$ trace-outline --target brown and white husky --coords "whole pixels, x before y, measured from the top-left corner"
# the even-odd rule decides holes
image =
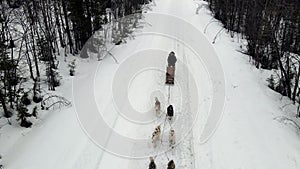
[[[172,129],[170,131],[169,137],[169,141],[170,147],[174,148],[172,147],[174,147],[176,138],[175,137],[175,131],[176,130]]]
[[[157,126],[152,134],[152,142],[154,146],[155,149],[157,146],[157,144],[160,138],[161,133],[161,129],[160,126],[161,125]]]
[[[156,116],[159,116],[160,114],[161,108],[161,104],[157,97],[155,97],[155,106]]]

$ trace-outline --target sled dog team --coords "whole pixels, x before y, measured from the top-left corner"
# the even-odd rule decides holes
[[[157,169],[156,165],[154,161],[153,157],[150,157],[150,160],[149,169]],[[171,160],[168,162],[167,169],[175,169],[175,164],[173,160]]]
[[[161,133],[161,127],[159,124],[154,130],[154,132],[152,134],[152,142],[155,149],[157,146],[157,142],[159,141]],[[170,130],[169,137],[169,144],[173,149],[175,144],[175,131],[172,127]],[[173,107],[171,104],[167,109],[167,118],[171,123],[174,114]],[[155,108],[156,114],[158,117],[161,110],[160,109],[161,106],[159,101],[157,97],[155,99]]]
[[[152,141],[154,148],[156,148],[160,138],[161,132],[161,127],[159,124],[154,130],[154,132],[152,134]],[[171,128],[170,130],[169,137],[169,145],[173,148],[174,148],[175,142],[175,130]],[[150,160],[149,169],[156,169],[156,165],[153,158],[154,157],[150,157]],[[175,169],[175,164],[173,160],[169,161],[167,169]],[[157,106],[160,107],[160,104],[157,98],[156,97],[155,108],[157,114],[157,110],[161,111],[159,110],[161,109],[157,109]],[[170,115],[167,112],[167,119],[171,121],[173,116],[173,112],[171,117]],[[169,107],[172,106],[171,104]]]
[[[159,124],[154,130],[154,131],[152,134],[152,141],[154,148],[156,148],[158,143],[160,139],[161,133],[161,127]],[[170,130],[169,137],[169,145],[173,148],[174,148],[175,142],[175,131],[172,127]],[[167,118],[171,123],[174,114],[173,107],[171,104],[167,109]],[[155,99],[155,107],[156,115],[159,116],[160,114],[161,109],[161,105],[157,97]],[[150,160],[149,169],[157,169],[155,164],[154,159],[153,157],[150,157]],[[168,164],[167,169],[175,169],[175,164],[173,160],[172,160],[168,162]]]
[[[161,134],[161,127],[159,124],[154,130],[154,131],[152,134],[152,142],[155,149],[160,139]],[[169,70],[168,68],[171,67],[175,70],[175,64],[177,60],[174,52],[171,52],[168,57],[168,65],[167,71]],[[175,142],[175,130],[172,128],[171,127],[169,134],[169,146],[173,148],[174,148]],[[169,105],[167,108],[166,118],[168,119],[171,124],[174,114],[174,110],[172,105]],[[156,116],[160,116],[161,110],[161,104],[158,98],[156,96],[155,99],[154,109],[155,109]],[[150,160],[149,169],[157,169],[153,157],[150,157]],[[171,160],[168,162],[167,169],[175,169],[175,164],[173,160]],[[169,76],[168,71],[166,74],[167,78],[166,79],[166,84],[174,84],[174,75],[171,83],[169,83],[170,78],[167,76]]]

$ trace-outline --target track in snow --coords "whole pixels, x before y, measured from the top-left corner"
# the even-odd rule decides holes
[[[201,117],[205,120],[205,115],[209,110],[210,101],[209,100],[212,88],[209,77],[204,67],[201,62],[197,61],[195,53],[185,46],[182,42],[185,38],[186,28],[180,24],[175,30],[165,25],[168,21],[168,17],[163,17],[158,19],[154,16],[149,16],[144,19],[152,26],[143,28],[142,33],[137,35],[134,41],[130,41],[126,44],[115,48],[112,52],[119,61],[120,65],[137,52],[137,51],[146,55],[159,55],[160,59],[158,65],[162,71],[153,70],[147,71],[137,75],[129,84],[121,84],[120,88],[128,88],[128,97],[134,108],[141,111],[153,108],[154,104],[154,98],[157,94],[156,90],[158,90],[163,102],[163,108],[165,111],[169,101],[175,108],[175,121],[172,126],[175,130],[176,140],[179,144],[173,149],[157,156],[156,161],[158,168],[165,168],[169,160],[167,159],[174,159],[176,166],[181,168],[190,169],[194,169],[195,163],[194,159],[193,140],[193,131],[189,129],[195,120],[195,115],[197,108],[190,106],[191,100],[190,95],[198,91],[191,91],[189,82],[194,78],[199,88],[198,100],[207,106],[200,106]],[[134,138],[145,138],[150,140],[152,132],[157,125],[165,123],[163,117],[153,123],[142,126],[138,124],[134,124],[121,116],[113,110],[114,105],[114,101],[111,97],[111,93],[107,91],[107,86],[111,86],[113,80],[114,74],[120,66],[116,65],[112,59],[109,57],[101,61],[100,65],[95,77],[95,97],[98,107],[110,110],[102,115],[106,123],[116,132],[127,137]],[[89,163],[89,161],[96,161],[95,167],[100,169],[105,168],[147,168],[149,161],[148,157],[141,159],[131,159],[119,157],[106,152],[99,150],[90,159],[83,156],[78,158],[79,164]],[[174,51],[181,62],[177,62],[175,80],[177,83],[169,89],[165,84],[165,69],[167,56],[170,51]],[[130,153],[134,156],[139,152],[144,151],[153,154],[159,153],[159,149],[168,147],[168,137],[170,126],[167,122],[164,128],[164,134],[161,147],[154,149],[150,141],[146,144],[139,147],[132,145],[124,145],[132,148]],[[163,32],[170,31],[174,37],[169,37],[157,34],[152,34],[153,30],[155,32]],[[184,68],[186,65],[194,75],[194,77],[189,77],[189,72]],[[114,141],[110,137],[104,141],[108,144]],[[83,154],[93,154],[93,147],[91,151],[83,152]],[[170,100],[167,99],[170,94]],[[92,146],[88,145],[87,149]],[[150,58],[145,56],[140,57]]]

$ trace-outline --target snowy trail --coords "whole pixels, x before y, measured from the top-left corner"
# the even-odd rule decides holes
[[[202,114],[190,138],[185,140],[182,144],[192,148],[195,144],[195,150],[191,149],[194,154],[196,168],[254,168],[284,168],[285,165],[291,168],[297,168],[299,165],[296,160],[299,155],[299,149],[293,150],[293,147],[300,147],[295,144],[290,145],[286,144],[284,140],[278,138],[276,132],[293,140],[297,137],[291,134],[274,122],[272,114],[261,114],[261,112],[268,112],[273,109],[259,103],[257,97],[262,98],[267,104],[272,97],[265,95],[270,92],[261,89],[266,88],[254,74],[259,75],[247,63],[247,59],[245,59],[237,52],[232,50],[237,49],[237,44],[230,44],[230,37],[223,36],[215,46],[216,50],[224,68],[226,78],[227,104],[226,114],[220,127],[215,136],[205,144],[199,143],[199,131],[202,131],[209,108],[209,102],[211,95],[210,90],[211,86],[209,77],[205,77],[204,70],[199,70],[200,64],[195,64],[192,52],[184,50],[183,46],[177,46],[176,41],[160,37],[149,37],[136,38],[134,42],[130,42],[116,52],[124,54],[121,50],[127,49],[157,48],[168,51],[174,50],[181,59],[185,59],[193,71],[200,79],[200,89],[207,89],[207,91],[202,91],[202,99],[205,102],[201,110]],[[202,31],[211,18],[208,17],[200,18],[194,14],[196,6],[192,1],[168,0],[158,0],[153,12],[160,12],[177,16],[186,19]],[[121,163],[115,168],[146,168],[148,164],[148,159],[136,160],[120,159],[106,153],[99,168],[112,167],[111,161],[117,161]],[[170,153],[181,168],[193,168],[190,166],[184,166],[184,164],[193,159],[184,156],[182,152],[183,148],[179,146],[177,151]],[[167,161],[167,157],[163,155],[156,161],[159,168],[165,168]],[[175,31],[181,39],[185,39],[186,30],[182,30],[180,25],[174,29],[169,31]],[[220,27],[212,26],[208,30],[207,37],[212,39]],[[156,30],[164,29],[166,25],[159,23],[162,25],[152,25]],[[153,77],[146,81],[162,81],[165,76],[161,76],[159,80]],[[207,15],[206,10],[202,9],[200,14]],[[149,135],[152,131],[139,130]],[[271,162],[275,160],[283,161],[281,163]],[[244,65],[240,67],[235,67],[232,65]],[[288,149],[290,153],[281,153],[287,151],[284,149]],[[262,132],[263,128],[270,133]],[[141,105],[139,106],[149,106],[149,104]],[[275,109],[276,114],[281,114]],[[275,143],[270,143],[270,137],[273,142]],[[152,22],[157,23],[159,19]],[[166,20],[164,24],[169,24]],[[244,97],[249,95],[249,99]],[[182,57],[187,55],[189,58]],[[243,87],[234,87],[240,85]],[[257,119],[258,115],[262,117]],[[188,160],[184,161],[183,157]],[[172,91],[175,95],[177,93]]]
[[[193,122],[190,115],[189,116],[190,111],[189,104],[189,92],[188,85],[189,87],[188,73],[183,71],[182,65],[179,64],[176,68],[176,80],[186,82],[184,88],[179,88],[182,90],[178,90],[176,86],[167,86],[163,84],[165,78],[163,73],[160,77],[159,82],[161,87],[166,87],[165,91],[167,96],[167,105],[163,106],[165,107],[170,104],[172,104],[176,107],[178,105],[178,99],[181,97],[185,99],[183,107],[179,109],[175,110],[175,114],[176,118],[184,118],[183,123],[171,124],[175,131],[176,132],[176,128],[180,128]],[[193,142],[192,131],[187,136],[184,141],[177,146],[173,149],[161,155],[157,156],[155,160],[159,168],[164,168],[167,162],[172,159],[176,162],[176,165],[180,168],[187,168],[191,169],[194,168],[193,147]],[[185,48],[179,44],[176,40],[174,40],[169,42],[170,46],[173,48],[179,59],[183,60],[183,63],[186,63]],[[161,123],[163,126],[162,132],[166,133],[161,137],[163,141],[161,146],[168,146],[168,133],[170,126],[169,122],[163,119]],[[141,168],[148,165],[148,159],[147,158],[140,160],[132,160],[128,168]],[[182,95],[183,96],[179,95],[180,91],[184,91]],[[167,40],[162,42],[161,38],[159,41],[165,44]],[[146,131],[138,131],[144,133]],[[179,135],[183,133],[175,133]],[[156,127],[154,124],[152,128]],[[154,78],[149,80],[155,80]],[[155,43],[159,43],[158,41]]]
[[[180,120],[172,126],[177,132],[176,137],[180,138],[186,135],[183,141],[172,150],[160,155],[156,158],[156,162],[159,168],[164,168],[169,160],[173,159],[178,167],[189,169],[195,168],[194,153],[193,131],[189,129],[188,133],[180,133],[181,128],[186,128],[192,123],[193,118],[190,114],[192,110],[189,106],[190,99],[189,98],[190,94],[196,91],[190,91],[189,86],[189,74],[185,70],[181,63],[178,64],[176,74],[176,80],[183,84],[179,89],[177,85],[171,87],[164,85],[165,75],[164,71],[168,52],[174,51],[181,62],[187,66],[191,66],[201,79],[197,79],[203,90],[200,97],[204,100],[209,97],[211,86],[209,78],[205,71],[204,66],[194,61],[194,53],[184,46],[181,42],[186,38],[185,34],[187,30],[180,24],[175,30],[161,23],[168,23],[168,20],[158,20],[154,17],[146,16],[145,20],[152,26],[144,28],[142,33],[136,37],[134,41],[130,41],[125,45],[115,49],[113,53],[121,62],[138,49],[140,51],[151,49],[163,51],[162,58],[162,73],[152,72],[146,77],[136,79],[132,82],[139,84],[133,88],[129,88],[129,98],[131,97],[130,93],[135,94],[133,98],[132,103],[138,108],[153,106],[153,96],[149,97],[146,90],[158,89],[164,92],[165,99],[164,103],[169,102],[175,106],[175,117]],[[169,123],[165,123],[163,119],[157,124],[153,124],[143,129],[138,125],[130,124],[124,119],[115,114],[116,117],[110,117],[111,126],[114,130],[133,137],[149,137],[156,126],[158,124],[167,124],[164,127],[163,143],[161,146],[168,146],[168,132],[170,128]],[[115,156],[109,153],[103,152],[99,157],[96,168],[118,168],[126,166],[129,168],[142,168],[148,165],[148,158],[144,158],[139,160],[128,159]],[[158,1],[158,7],[152,12],[161,12],[165,13],[172,12],[175,3],[169,0],[167,1]],[[106,74],[108,70],[104,68],[106,67],[114,72],[117,66],[110,67],[105,65],[111,64],[111,60],[107,59],[102,61],[101,65]],[[175,39],[169,37],[153,35],[153,31],[159,32],[172,31]],[[101,85],[98,86],[98,82],[103,83],[102,76],[108,76],[101,73],[97,75],[96,83],[99,89],[101,89]],[[97,91],[96,96],[99,103],[105,102],[103,95],[97,96],[102,91]],[[138,90],[143,82],[144,85],[151,84],[152,88]],[[203,106],[202,112],[208,112],[210,102],[208,100],[207,106]],[[180,7],[185,3],[178,1],[176,8],[181,9]],[[132,147],[132,152],[134,155],[136,147]],[[184,13],[184,9],[177,12],[180,14]],[[163,104],[164,111],[168,104]],[[153,148],[149,142],[148,149]],[[147,98],[146,101],[141,98]],[[115,163],[111,163],[113,160]],[[77,164],[73,166],[79,166]],[[129,132],[132,131],[138,132]]]
[[[153,32],[152,27],[154,27],[156,31],[160,32],[169,31],[170,28],[163,24],[168,22],[168,20],[158,20],[154,18],[149,18],[145,17],[146,21],[152,26],[144,29],[142,36],[138,36],[133,42],[130,42],[123,47],[127,49],[137,49],[134,46],[138,45],[139,50],[156,49],[162,50],[166,52],[162,57],[163,66],[166,62],[166,57],[169,51],[174,51],[182,62],[187,65],[193,63],[193,67],[200,72],[202,79],[199,80],[207,79],[201,88],[205,88],[205,85],[210,86],[205,89],[209,91],[211,87],[209,83],[208,76],[203,68],[197,68],[202,66],[193,62],[193,52],[188,49],[181,44],[180,41],[162,36],[149,35],[145,32]],[[189,91],[189,79],[188,72],[183,72],[184,68],[179,63],[176,73],[176,80],[183,82],[184,85],[180,89],[175,86],[170,88],[170,93],[168,93],[168,86],[164,85],[164,80],[165,76],[164,73],[160,74],[153,72],[154,76],[149,76],[141,80],[147,83],[155,82],[158,83],[154,88],[162,89],[166,95],[170,94],[170,103],[174,104],[175,108],[177,105],[179,109],[174,111],[178,113],[176,117],[182,119],[180,123],[173,126],[175,130],[187,126],[192,123],[192,118],[189,114],[191,110],[189,106],[189,97],[190,93],[195,91]],[[163,155],[158,156],[156,160],[159,167],[164,167],[168,161],[168,159],[174,159],[178,167],[183,168],[194,168],[195,164],[193,154],[193,131],[190,131],[186,138],[173,150]],[[111,161],[118,161],[122,167],[121,163],[127,165],[126,159],[121,159],[105,152],[99,168],[111,165]],[[140,160],[129,160],[129,168],[140,168],[148,165],[148,159],[146,158]],[[163,7],[166,9],[158,9],[159,12],[167,12],[172,9],[172,1],[158,1],[158,7]],[[185,28],[178,25],[178,28],[170,31],[174,31],[175,38],[183,40],[185,39]],[[156,125],[152,125],[152,127],[145,129],[139,129],[139,126],[135,129],[145,137],[149,137]],[[153,98],[147,101],[151,103],[136,103],[141,107],[146,107],[152,104]],[[166,143],[167,142],[169,126],[164,129],[166,132],[163,137]],[[136,98],[140,98],[137,101],[146,96],[137,92]],[[203,92],[203,100],[208,96],[209,92]],[[201,110],[203,112],[208,112],[208,106]],[[121,55],[127,55],[123,48],[122,49]],[[122,126],[122,119],[119,120],[119,126]],[[185,134],[178,132],[178,137]],[[114,55],[118,58],[123,57],[117,54]],[[184,99],[183,103],[180,103],[180,99]],[[181,108],[181,104],[185,105]],[[163,146],[167,146],[164,142]],[[151,144],[147,146],[151,148]],[[134,148],[131,152],[135,152]],[[164,105],[165,108],[168,105]],[[162,67],[163,71],[164,67]]]

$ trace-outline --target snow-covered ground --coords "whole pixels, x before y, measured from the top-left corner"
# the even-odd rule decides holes
[[[168,159],[174,159],[177,168],[196,168],[227,169],[231,168],[262,169],[270,168],[275,169],[300,169],[300,161],[299,128],[288,120],[291,116],[294,106],[287,106],[284,112],[282,107],[289,102],[286,98],[280,100],[280,95],[274,92],[267,87],[265,80],[267,71],[258,70],[248,62],[248,57],[239,52],[241,43],[236,42],[225,33],[221,34],[214,45],[210,44],[216,34],[222,27],[215,22],[210,25],[204,35],[203,30],[212,19],[210,11],[203,7],[196,15],[197,5],[202,1],[182,0],[155,0],[156,4],[144,20],[149,24],[136,33],[135,39],[114,48],[112,52],[121,64],[116,64],[113,59],[108,56],[100,62],[86,61],[80,61],[75,81],[82,90],[72,93],[72,78],[67,78],[57,92],[73,102],[72,107],[48,113],[32,130],[22,129],[7,125],[3,126],[0,130],[0,152],[3,156],[2,162],[6,169],[45,169],[49,168],[74,169],[117,169],[147,168],[149,163],[148,158],[125,158],[121,156],[139,157],[162,152],[168,148],[167,137],[170,125],[164,121],[163,116],[158,120],[144,124],[134,123],[118,113],[113,102],[111,87],[114,82],[115,73],[132,57],[145,58],[146,64],[157,63],[157,67],[137,72],[128,84],[119,82],[116,87],[128,90],[128,100],[132,107],[141,112],[146,112],[152,109],[155,95],[159,97],[165,109],[167,103],[174,104],[176,118],[172,124],[179,144],[172,150],[162,153],[154,158],[159,168],[166,168]],[[112,130],[122,136],[130,138],[149,140],[147,144],[140,145],[128,144],[120,145],[128,148],[128,152],[120,152],[117,156],[101,149],[90,139],[82,128],[83,122],[78,120],[76,111],[85,106],[87,113],[93,112],[93,108],[90,104],[93,99],[96,103],[96,109],[105,110],[98,114]],[[206,58],[212,58],[216,55],[219,59],[225,78],[225,108],[220,122],[216,121],[215,132],[207,141],[203,136],[210,113],[215,90],[214,85],[216,77],[211,77],[209,70],[215,66],[219,70],[218,63],[211,65],[207,65]],[[167,55],[169,51],[174,51],[180,61],[176,68],[176,84],[170,88],[164,84],[164,73]],[[149,138],[157,124],[165,124],[162,144],[154,149]],[[93,94],[96,97],[79,99],[75,97],[83,95],[89,88],[88,81],[93,80]],[[184,25],[176,25],[177,21],[182,19],[191,24],[199,30],[199,34],[194,34]],[[194,42],[192,49],[181,41],[188,41],[194,36],[202,39]],[[102,140],[110,147],[109,143],[113,141],[109,134]],[[173,37],[150,33],[148,32],[169,32]],[[139,114],[146,119],[154,119],[155,114]],[[96,68],[96,74],[89,74],[92,68]],[[193,50],[204,51],[198,55]],[[61,73],[67,77],[67,69]],[[89,117],[90,123],[94,122],[93,117]],[[121,107],[120,113],[125,109],[126,105]],[[194,96],[201,104],[195,103]],[[108,149],[117,153],[118,149]],[[155,59],[147,61],[151,56]],[[180,138],[185,138],[180,142]]]

